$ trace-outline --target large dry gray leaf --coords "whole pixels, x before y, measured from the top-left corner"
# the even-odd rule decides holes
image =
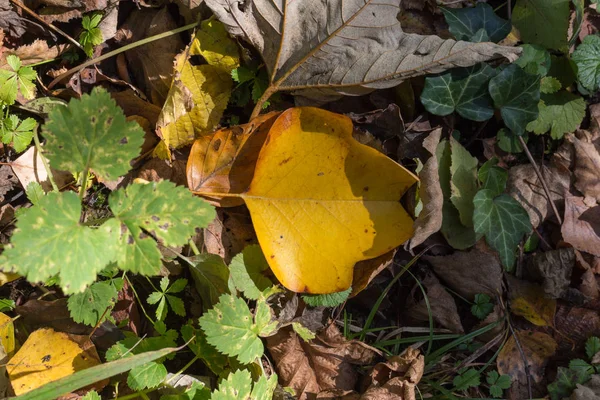
[[[440,72],[453,67],[465,67],[494,58],[505,57],[512,60],[518,55],[519,49],[496,45],[492,43],[475,43],[442,39],[437,36],[425,36],[403,32],[398,17],[401,0],[332,0],[328,1],[306,0],[255,0],[251,1],[231,0],[205,0],[207,4],[232,35],[239,36],[253,45],[261,54],[271,76],[271,90],[294,90],[307,97],[323,99],[337,94],[358,95],[377,89],[395,86],[402,80],[413,76]]]

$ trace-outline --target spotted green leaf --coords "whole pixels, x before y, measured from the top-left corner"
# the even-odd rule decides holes
[[[562,85],[560,81],[557,78],[549,76],[546,76],[541,79],[540,86],[540,92],[543,94],[548,94],[555,93],[561,89]]]
[[[476,121],[483,121],[489,119],[493,115],[494,109],[488,91],[488,82],[497,72],[486,64],[480,64],[475,66],[467,68],[454,69],[441,75],[426,78],[425,85],[421,97],[421,101],[427,110],[434,114],[443,116],[448,115],[455,111],[465,118]]]
[[[113,306],[116,301],[118,293],[115,287],[109,283],[103,282],[96,282],[88,287],[84,292],[75,294],[69,297],[67,304],[71,316],[75,322],[82,323],[87,325],[94,326],[98,323],[101,317],[106,318],[107,309]]]
[[[527,124],[527,130],[538,134],[542,134],[549,131],[553,139],[561,139],[565,133],[572,132],[577,129],[585,117],[586,103],[582,97],[564,90],[556,93],[542,95],[539,105],[539,114],[537,119]]]
[[[229,294],[221,295],[218,303],[201,317],[199,321],[201,327],[205,333],[207,342],[224,354],[236,357],[242,364],[249,364],[263,355],[264,347],[259,335],[270,330],[271,321],[265,317],[264,307],[258,305],[262,303],[267,307],[263,299],[258,301],[256,318],[252,314],[244,300]]]
[[[246,298],[256,300],[261,296],[261,292],[273,285],[272,281],[265,275],[270,269],[268,264],[261,249],[258,245],[245,246],[242,253],[236,255],[232,260],[229,266],[231,277],[237,289],[243,293]]]
[[[589,35],[584,38],[582,43],[576,48],[572,55],[572,60],[577,64],[577,77],[581,85],[590,91],[594,92],[600,88],[600,36],[596,35]]]
[[[127,384],[132,390],[138,391],[159,386],[164,381],[167,376],[167,369],[163,364],[155,361],[150,362],[136,367],[130,370],[127,379]]]
[[[527,212],[518,202],[507,194],[502,194],[496,197],[493,190],[487,189],[481,189],[474,198],[474,206],[475,206],[473,218],[475,232],[485,235],[487,243],[499,253],[500,259],[505,268],[510,271],[514,265],[515,258],[515,254],[518,244],[524,235],[530,232],[532,228]]]
[[[500,73],[491,79],[489,83],[489,92],[494,101],[496,108],[499,108],[503,119],[506,126],[518,135],[522,135],[525,131],[526,124],[536,119],[538,115],[538,105],[540,97],[540,77],[535,75],[528,74],[515,64],[511,64]]]
[[[127,122],[123,111],[118,107],[107,91],[96,87],[90,95],[84,94],[79,100],[75,99],[70,101],[67,107],[58,107],[51,110],[47,121],[44,127],[44,135],[47,139],[45,150],[51,165],[58,170],[65,170],[75,172],[80,172],[91,169],[99,176],[107,180],[115,180],[124,175],[131,169],[130,161],[139,155],[141,146],[144,140],[144,130],[135,122]]]
[[[32,99],[35,94],[35,82],[37,75],[33,68],[22,66],[21,60],[16,55],[7,55],[6,61],[10,69],[4,69],[0,70],[0,104],[3,103],[7,105],[11,105],[14,104],[18,94],[20,92],[23,97],[27,99]]]
[[[60,279],[60,286],[67,295],[82,292],[87,286],[95,281],[97,275],[105,266],[116,258],[116,244],[114,238],[118,231],[112,230],[111,226],[103,225],[98,228],[91,228],[80,223],[81,205],[77,194],[70,192],[51,192],[39,199],[38,204],[30,208],[17,222],[17,229],[13,235],[11,241],[0,258],[0,263],[5,271],[10,269],[26,277],[30,282],[43,282],[57,274]]]
[[[449,28],[451,34],[458,40],[462,40],[474,42],[491,41],[496,43],[502,40],[510,33],[511,27],[510,21],[505,20],[497,16],[491,6],[485,3],[479,3],[476,7],[454,8],[441,8]],[[485,36],[486,40],[475,40]]]
[[[293,322],[292,327],[294,331],[299,336],[305,341],[309,341],[315,338],[316,336],[314,332],[313,332],[309,329],[301,324],[297,322]]]
[[[104,224],[119,232],[117,239],[119,246],[117,262],[120,269],[148,275],[156,274],[159,270],[161,263],[161,256],[154,238],[161,240],[166,246],[181,246],[194,234],[196,228],[206,226],[215,216],[214,208],[204,201],[194,196],[186,189],[168,181],[161,181],[144,184],[133,184],[124,189],[120,189],[111,193],[109,200],[109,205],[115,217]]]
[[[277,384],[277,377],[274,373],[268,379],[263,375],[259,377],[258,381],[253,383],[251,373],[247,370],[238,370],[230,375],[220,383],[218,389],[213,392],[211,400],[269,400],[273,398],[273,393]]]

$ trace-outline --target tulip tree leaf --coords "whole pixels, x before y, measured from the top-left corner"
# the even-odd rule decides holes
[[[117,105],[108,92],[96,87],[90,94],[84,94],[79,100],[75,99],[71,100],[67,107],[58,107],[51,110],[47,121],[44,126],[44,135],[47,139],[45,150],[51,165],[56,169],[77,172],[81,172],[91,169],[98,175],[107,180],[115,180],[124,175],[131,169],[130,161],[139,155],[141,146],[144,140],[144,132],[140,125],[132,121],[127,121],[123,112]]]
[[[526,124],[536,119],[538,115],[538,105],[540,97],[540,77],[528,74],[522,70],[519,66],[512,64],[490,80],[489,87],[490,94],[494,101],[496,108],[499,108],[503,119],[506,126],[518,135],[522,135],[525,131]]]
[[[514,199],[506,194],[502,194],[496,197],[493,190],[487,189],[482,189],[477,194],[474,199],[475,210],[473,216],[474,227],[476,232],[485,235],[487,243],[499,253],[500,259],[505,268],[510,271],[514,265],[515,259],[515,254],[518,244],[524,235],[530,232],[532,228],[527,211]]]
[[[503,39],[510,33],[511,27],[510,21],[505,20],[497,16],[491,6],[485,3],[479,3],[476,7],[454,8],[441,7],[443,12],[451,34],[458,40],[465,40],[475,42],[479,42],[484,40],[474,40],[479,38],[483,38],[483,32],[487,41],[491,41],[496,43]]]
[[[329,99],[333,96],[365,94],[375,89],[392,87],[409,77],[432,73],[439,73],[453,67],[466,67],[497,57],[513,57],[519,50],[488,43],[473,43],[405,33],[397,17],[400,11],[400,0],[381,2],[358,0],[337,0],[321,2],[256,0],[241,8],[237,0],[207,0],[207,4],[232,35],[240,37],[254,46],[261,55],[267,68],[271,84],[267,91],[289,90],[312,98]]]
[[[586,103],[582,97],[567,91],[562,91],[555,93],[542,95],[542,99],[539,104],[539,113],[538,118],[527,125],[527,130],[538,134],[542,134],[549,131],[553,139],[561,139],[565,133],[572,132],[577,129],[585,117]]]
[[[588,35],[572,54],[572,60],[576,63],[578,72],[577,75],[579,81],[583,87],[593,92],[600,88],[600,36],[596,35]]]
[[[465,118],[476,121],[483,121],[492,117],[494,110],[488,91],[488,82],[497,72],[486,64],[482,64],[472,67],[452,70],[436,77],[426,77],[425,86],[421,96],[421,101],[427,110],[433,114],[445,116],[455,111]]]
[[[565,50],[568,45],[568,33],[570,13],[569,5],[571,0],[518,0],[515,5],[512,14],[512,23],[519,31],[523,42],[540,45],[548,49],[561,50]]]

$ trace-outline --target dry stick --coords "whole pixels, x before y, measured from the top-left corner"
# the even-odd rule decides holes
[[[69,41],[74,45],[82,50],[84,50],[83,46],[77,41],[71,37],[63,31],[52,24],[45,21],[38,15],[18,0],[9,0],[14,4],[22,9],[31,16],[52,30],[63,36],[63,37]]]
[[[520,341],[513,328],[510,319],[508,319],[507,323],[515,341],[515,343],[518,349],[525,367],[528,389],[528,395],[530,400],[533,399],[533,395],[531,379],[530,368],[527,358],[524,353]]]
[[[180,28],[164,32],[141,40],[127,45],[86,62],[65,72],[56,78],[47,86],[49,90],[62,80],[87,67],[98,63],[121,53],[148,43],[168,37],[197,27],[197,23],[193,23]]]
[[[534,169],[534,170],[542,185],[544,191],[550,204],[554,214],[558,221],[559,225],[562,225],[562,219],[552,199],[550,191],[544,178],[542,174],[526,144],[522,137],[523,136],[518,136],[521,145]]]

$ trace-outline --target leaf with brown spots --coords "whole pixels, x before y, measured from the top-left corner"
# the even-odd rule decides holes
[[[541,286],[526,281],[520,280],[507,274],[507,280],[509,284],[509,289],[510,307],[513,314],[521,316],[533,324],[539,326],[554,326],[554,317],[556,310],[556,300],[548,297],[544,292]]]

